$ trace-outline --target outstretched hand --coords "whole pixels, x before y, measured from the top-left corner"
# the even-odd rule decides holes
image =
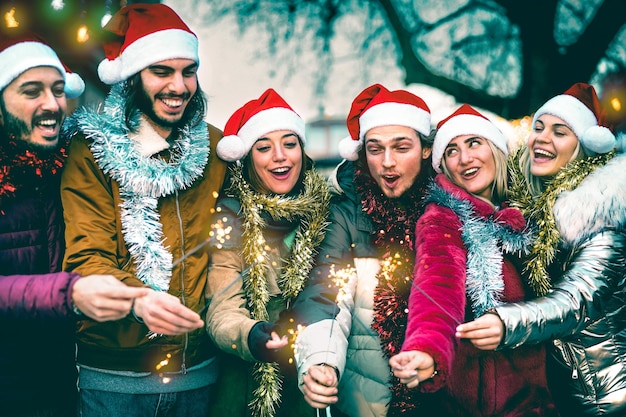
[[[150,289],[147,295],[136,299],[134,305],[134,309],[135,315],[141,318],[150,331],[157,334],[172,335],[176,335],[190,332],[204,326],[204,323],[199,314],[190,309],[182,304],[178,298],[170,294],[164,292],[160,292]]]
[[[497,314],[488,313],[472,321],[459,325],[456,330],[456,337],[468,339],[476,348],[483,350],[495,350],[500,344],[504,335],[504,325],[500,318]]]
[[[403,351],[390,358],[389,363],[393,373],[399,379],[401,383],[406,384],[408,388],[415,388],[423,381],[433,377],[436,373],[434,359],[427,353],[419,351]]]
[[[125,317],[130,313],[134,298],[138,299],[147,295],[150,289],[142,287],[132,287],[125,284],[115,277],[111,275],[90,275],[81,278],[76,281],[72,288],[71,299],[75,306],[79,309],[81,313],[99,322],[113,320],[117,320]]]
[[[268,349],[281,349],[287,346],[288,344],[288,338],[286,335],[281,337],[274,331],[271,332],[271,337],[266,343],[265,347]]]

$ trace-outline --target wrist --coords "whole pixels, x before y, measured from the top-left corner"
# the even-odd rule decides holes
[[[138,323],[143,324],[145,323],[143,319],[136,314],[135,307],[135,299],[133,298],[130,311],[132,315],[132,316]]]

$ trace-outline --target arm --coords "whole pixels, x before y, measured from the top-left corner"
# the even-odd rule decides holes
[[[420,377],[430,378],[434,371],[420,352],[431,357],[439,375],[433,382],[423,386],[423,390],[432,391],[439,389],[445,383],[451,368],[457,341],[454,336],[454,331],[457,324],[463,322],[466,300],[465,293],[466,253],[460,233],[460,226],[458,218],[451,210],[431,204],[417,223],[416,230],[416,263],[414,280],[409,299],[409,312],[406,335],[401,351],[408,352],[396,360],[402,359],[405,367],[419,356],[419,367],[413,368],[418,370]],[[404,369],[400,369],[399,376],[409,378]]]
[[[625,236],[616,232],[606,231],[597,234],[580,244],[573,255],[571,262],[552,290],[547,295],[528,302],[507,304],[497,307],[496,311],[504,325],[504,339],[501,344],[502,347],[516,347],[526,343],[536,343],[565,337],[578,333],[601,317],[604,305],[611,297],[623,277]]]
[[[319,253],[317,263],[305,288],[296,299],[293,309],[298,323],[308,323],[297,337],[295,359],[298,367],[300,387],[305,396],[305,400],[313,407],[322,408],[329,404],[336,402],[336,387],[345,366],[348,338],[350,331],[354,292],[357,278],[356,273],[348,274],[349,278],[348,283],[343,286],[339,305],[337,302],[340,289],[332,279],[331,270],[341,273],[347,271],[349,266],[354,267],[353,251],[360,249],[353,244],[357,233],[355,222],[351,218],[349,201],[337,199],[331,206],[328,229]],[[325,367],[333,370],[334,376]],[[379,268],[377,263],[373,268]]]
[[[237,250],[218,249],[212,252],[206,292],[207,301],[209,305],[206,316],[206,325],[208,333],[219,348],[228,353],[235,354],[245,360],[251,361],[255,360],[246,341],[252,328],[257,322],[250,317],[250,313],[246,306],[246,302],[241,274],[243,270],[243,259]]]
[[[146,295],[148,289],[128,287],[112,276],[93,275],[82,278],[76,273],[59,272],[42,275],[26,275],[0,276],[0,311],[3,317],[12,318],[61,318],[75,316],[77,309],[83,314],[97,321],[117,320],[129,314],[134,299]]]
[[[14,319],[33,319],[37,318],[54,319],[69,317],[73,315],[72,308],[71,288],[80,276],[74,273],[59,272],[40,275],[22,275],[0,276],[0,313],[3,318]]]

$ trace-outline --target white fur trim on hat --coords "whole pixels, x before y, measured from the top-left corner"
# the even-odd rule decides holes
[[[246,123],[240,128],[236,135],[230,135],[222,138],[217,145],[216,152],[221,159],[231,162],[244,158],[257,140],[268,133],[279,130],[289,130],[296,133],[304,145],[306,143],[305,130],[305,123],[303,119],[292,110],[284,107],[273,107],[259,112],[250,117]]]
[[[354,140],[349,136],[340,140],[338,147],[339,155],[343,158],[352,161],[358,160],[358,153],[361,148],[363,141],[361,140]]]
[[[437,132],[435,136],[432,148],[432,166],[437,173],[442,173],[441,162],[444,152],[450,141],[459,136],[464,135],[474,135],[482,137],[490,141],[506,155],[508,155],[508,144],[506,139],[502,132],[490,121],[482,117],[469,114],[461,114],[451,118],[443,124]]]
[[[431,130],[430,125],[430,113],[414,105],[404,103],[390,102],[385,102],[369,108],[359,117],[359,141],[362,141],[368,131],[373,128],[382,126],[397,125],[410,127],[424,135],[429,135]]]
[[[84,90],[84,83],[78,74],[67,74],[64,66],[61,62],[54,50],[44,43],[32,41],[25,41],[13,45],[0,52],[0,90],[2,90],[14,80],[27,70],[37,67],[48,66],[57,69],[63,77],[66,82],[65,91],[67,98],[73,98],[79,96]]]
[[[573,96],[566,94],[562,95],[556,96],[549,100],[535,112],[532,125],[534,126],[538,118],[544,114],[549,114],[557,117],[561,119],[570,127],[585,149],[594,153],[606,153],[615,147],[615,137],[609,129],[598,126],[598,121],[594,113],[582,102]]]
[[[189,59],[199,63],[198,48],[198,39],[190,32],[180,29],[166,29],[149,34],[138,39],[126,47],[116,59],[112,60],[105,59],[98,65],[98,75],[103,83],[110,85],[123,81],[151,65],[164,60],[173,59]]]

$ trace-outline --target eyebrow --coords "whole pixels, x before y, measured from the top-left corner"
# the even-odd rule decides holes
[[[295,133],[291,132],[289,133],[287,133],[282,136],[281,135],[281,139],[285,139],[293,136],[294,137],[297,139],[298,137]],[[265,136],[258,138],[256,142],[263,140],[269,140],[269,138]]]
[[[399,137],[394,137],[390,140],[397,143],[405,140],[412,141],[413,141],[412,138],[411,138],[407,136],[397,136]],[[366,145],[368,143],[379,143],[380,141],[380,139],[376,138],[369,138],[365,141]]]

